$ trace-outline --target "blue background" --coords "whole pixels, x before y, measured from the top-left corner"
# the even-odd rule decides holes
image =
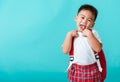
[[[0,0],[0,82],[67,82],[67,74],[66,70],[68,62],[68,56],[67,56],[63,54],[61,49],[61,45],[63,42],[67,32],[73,29],[76,29],[74,18],[76,14],[79,7],[83,4],[88,3],[93,5],[97,8],[99,12],[94,29],[96,29],[99,33],[101,37],[103,44],[103,48],[105,52],[107,63],[107,77],[105,81],[106,82],[118,82],[120,81],[119,77],[120,69],[120,51],[119,53],[120,46],[119,41],[120,43],[120,37],[119,39],[120,31],[120,25],[119,23],[120,19],[119,14],[120,16],[120,8],[119,10],[120,4],[119,6],[120,1],[116,0]]]

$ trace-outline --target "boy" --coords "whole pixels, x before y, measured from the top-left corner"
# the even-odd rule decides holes
[[[101,73],[100,71],[102,70],[100,65],[98,65],[99,63],[100,62],[96,63],[95,53],[96,53],[100,52],[102,48],[102,44],[98,34],[95,30],[92,30],[93,25],[94,27],[95,21],[97,17],[98,12],[96,8],[91,5],[87,4],[83,5],[79,8],[79,9],[76,17],[75,18],[77,29],[78,30],[73,30],[67,33],[66,37],[62,46],[63,53],[65,54],[69,54],[71,52],[72,46],[73,44],[74,50],[74,55],[75,56],[71,57],[71,61],[68,70],[68,76],[69,82],[101,82]]]

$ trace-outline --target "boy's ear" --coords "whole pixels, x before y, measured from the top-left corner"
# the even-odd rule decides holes
[[[78,17],[76,16],[75,15],[74,20],[77,21]]]
[[[93,28],[95,24],[95,22],[93,22],[92,27]]]
[[[94,21],[93,26],[94,28],[95,23]]]

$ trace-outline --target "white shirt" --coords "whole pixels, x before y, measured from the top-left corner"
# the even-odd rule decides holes
[[[81,32],[78,32],[79,37],[78,35],[78,37],[74,39],[74,61],[73,62],[78,64],[81,65],[87,65],[95,63],[96,61],[94,52],[91,47],[89,43],[88,38],[83,36]],[[93,33],[96,38],[101,42],[101,41],[98,34],[95,30],[92,30]]]

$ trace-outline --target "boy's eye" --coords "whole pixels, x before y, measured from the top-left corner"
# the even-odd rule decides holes
[[[81,17],[81,19],[84,19],[84,17]]]
[[[89,19],[88,22],[92,22],[93,21]]]

